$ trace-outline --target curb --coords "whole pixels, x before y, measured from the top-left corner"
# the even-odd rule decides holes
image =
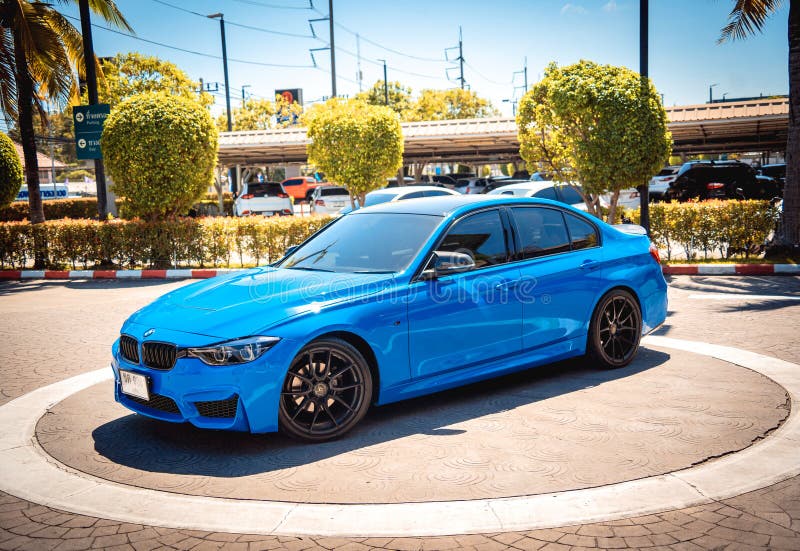
[[[82,279],[204,279],[239,270],[233,269],[168,269],[166,270],[72,270],[68,271],[50,270],[10,270],[0,271],[0,280],[52,279],[57,280]],[[675,264],[662,266],[663,275],[800,275],[800,264]]]
[[[10,270],[0,271],[0,280],[49,279],[61,280],[66,279],[206,279],[234,271],[230,269],[168,269],[166,270],[72,270],[68,271],[50,270]]]
[[[795,274],[800,275],[800,264],[731,264],[682,264],[664,265],[662,268],[664,275],[790,275]]]

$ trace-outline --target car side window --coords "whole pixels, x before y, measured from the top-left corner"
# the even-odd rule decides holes
[[[583,203],[583,199],[578,191],[573,187],[569,185],[564,185],[559,187],[559,192],[562,198],[562,202],[572,205]]]
[[[570,241],[561,212],[555,209],[535,207],[517,207],[511,209],[520,235],[521,258],[526,259],[570,251]]]
[[[505,232],[498,210],[490,210],[469,216],[459,221],[450,229],[437,250],[465,253],[470,255],[474,259],[476,268],[500,264],[508,261],[508,254]]]
[[[430,197],[448,195],[452,195],[446,191],[438,190],[430,190],[424,192],[424,196],[426,197]]]
[[[573,250],[595,247],[599,245],[599,240],[597,232],[593,225],[586,221],[581,219],[577,216],[565,212],[565,216]]]
[[[557,201],[558,199],[555,188],[553,187],[547,187],[533,194],[533,197],[553,200]]]
[[[421,191],[416,191],[418,192],[413,192],[403,196],[398,199],[399,200],[403,200],[410,199],[419,198],[423,197],[423,192]]]

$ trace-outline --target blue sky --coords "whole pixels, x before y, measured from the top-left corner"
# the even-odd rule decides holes
[[[357,92],[357,32],[360,36],[361,66],[364,88],[383,78],[381,59],[387,60],[389,80],[399,80],[416,90],[457,86],[458,64],[445,61],[445,49],[458,46],[458,26],[462,26],[466,81],[470,88],[493,102],[505,114],[511,114],[511,104],[502,100],[521,96],[523,81],[520,72],[527,56],[529,86],[536,82],[550,61],[567,64],[583,59],[638,69],[638,0],[495,0],[491,2],[470,0],[334,0],[336,59],[338,94],[351,95]],[[216,111],[224,105],[222,60],[209,56],[221,56],[219,23],[201,16],[222,11],[225,16],[232,99],[240,101],[242,85],[254,96],[271,97],[276,88],[303,88],[306,102],[331,95],[329,52],[315,52],[318,67],[313,69],[309,49],[328,46],[328,21],[313,24],[318,40],[311,37],[308,20],[328,15],[328,0],[314,0],[312,11],[307,0],[115,0],[140,38],[208,55],[184,52],[94,28],[95,51],[100,57],[133,50],[175,62],[193,78],[220,83]],[[763,33],[742,42],[715,44],[733,2],[729,0],[650,0],[650,75],[669,106],[707,102],[709,85],[715,83],[715,98],[783,94],[788,93],[786,28],[789,2],[768,21]],[[59,7],[68,15],[77,16],[77,8],[70,5]],[[263,29],[301,36],[273,35]],[[458,56],[457,50],[448,50],[450,58]],[[166,4],[201,14],[195,15]]]

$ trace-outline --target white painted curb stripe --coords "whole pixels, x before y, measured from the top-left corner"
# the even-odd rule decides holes
[[[800,301],[800,296],[794,295],[765,295],[742,293],[733,292],[729,293],[710,293],[692,294],[687,298],[701,300],[715,300],[738,301]]]
[[[800,264],[775,264],[774,267],[774,273],[781,273],[800,274]]]
[[[784,424],[766,439],[742,451],[698,466],[664,475],[588,489],[510,498],[446,502],[340,505],[291,503],[190,496],[127,486],[74,471],[51,458],[36,444],[35,424],[53,404],[112,376],[108,368],[74,377],[30,392],[0,407],[0,463],[3,467],[0,489],[27,500],[76,513],[134,523],[177,528],[259,534],[345,536],[401,536],[458,534],[526,530],[597,522],[673,510],[736,496],[800,474],[800,415],[794,409]],[[774,358],[734,348],[654,336],[643,338],[643,344],[682,350],[713,357],[760,372],[784,387],[794,402],[800,395],[800,366]]]
[[[166,272],[166,278],[192,278],[192,269],[167,269]]]
[[[20,274],[20,279],[43,279],[45,276],[45,270],[23,270]]]
[[[140,270],[116,270],[116,277],[119,279],[132,279],[141,278],[142,274]]]
[[[94,270],[70,270],[69,273],[69,278],[71,279],[73,278],[78,279],[82,278],[93,279],[94,275]]]
[[[730,275],[736,273],[736,266],[732,264],[723,265],[721,264],[716,265],[712,264],[708,265],[701,265],[703,264],[697,266],[699,275]]]

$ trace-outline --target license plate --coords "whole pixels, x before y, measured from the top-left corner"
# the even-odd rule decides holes
[[[333,202],[331,203],[333,207],[343,207],[345,203],[343,201],[341,202]]]
[[[147,377],[130,371],[120,370],[121,391],[125,394],[143,399],[149,401],[149,393]]]

